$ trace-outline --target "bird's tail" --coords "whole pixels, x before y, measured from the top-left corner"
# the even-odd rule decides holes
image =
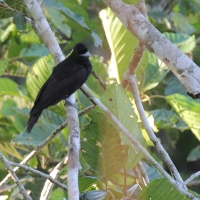
[[[41,112],[40,112],[35,115],[30,116],[30,117],[27,123],[27,129],[26,127],[27,133],[30,133],[34,125],[37,121],[41,114]]]

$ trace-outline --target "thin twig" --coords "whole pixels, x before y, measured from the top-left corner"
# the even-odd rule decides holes
[[[29,200],[33,200],[29,195],[22,184],[21,183],[17,176],[16,175],[14,171],[10,165],[10,162],[4,157],[2,153],[0,153],[0,158],[1,160],[4,164],[7,170],[11,176],[14,181],[17,185],[21,193],[24,197],[25,199]]]
[[[144,185],[145,185],[146,187],[149,182],[148,174],[146,172],[146,170],[145,170],[143,165],[141,161],[139,161],[138,164],[139,165],[137,165],[142,177]]]
[[[103,88],[105,91],[107,89],[107,85],[106,84],[98,74],[93,70],[92,69],[91,73],[99,82],[100,84]]]
[[[58,181],[54,179],[50,176],[38,170],[36,170],[28,166],[21,164],[20,164],[13,162],[9,162],[10,165],[17,166],[18,168],[22,168],[35,174],[37,174],[49,180],[53,183],[57,185],[63,189],[67,191],[67,187],[66,185],[61,183]]]
[[[184,188],[186,187],[184,184],[182,179],[179,173],[171,159],[168,154],[165,150],[161,143],[160,143],[158,139],[155,135],[149,124],[148,120],[144,111],[143,105],[142,105],[139,93],[137,86],[135,75],[129,77],[129,85],[134,98],[135,103],[140,116],[141,121],[151,140],[154,144],[157,150],[161,155],[162,156],[164,161],[168,167],[170,169],[171,173],[176,180],[181,183]]]
[[[145,185],[143,182],[141,172],[140,174],[140,170],[139,170],[137,165],[136,165],[133,170],[135,174],[136,183],[138,184],[141,190],[142,190],[142,189]]]
[[[193,174],[187,179],[183,182],[186,184],[187,184],[197,177],[200,176],[200,171],[197,172]]]
[[[188,183],[187,184],[188,187],[197,186],[199,186],[200,184],[200,180],[195,180],[193,181],[192,181]]]
[[[22,13],[19,11],[15,9],[14,9],[7,4],[8,3],[2,2],[0,3],[0,7],[2,7],[6,9],[7,10],[9,10],[13,12],[14,13],[18,13],[22,15],[26,15],[23,13]]]

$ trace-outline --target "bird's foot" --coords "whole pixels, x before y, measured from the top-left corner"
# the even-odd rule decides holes
[[[65,105],[70,105],[74,107],[78,110],[78,108],[76,104],[77,103],[73,103],[66,99],[65,100]]]

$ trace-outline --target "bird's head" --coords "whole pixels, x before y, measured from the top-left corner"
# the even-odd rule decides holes
[[[91,56],[86,46],[82,43],[77,43],[73,48],[73,54],[75,54],[79,56],[87,57]]]

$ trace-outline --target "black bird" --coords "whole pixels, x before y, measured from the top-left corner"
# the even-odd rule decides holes
[[[50,106],[54,105],[70,96],[72,94],[84,84],[91,72],[92,68],[89,58],[90,54],[86,46],[81,43],[79,43],[74,46],[71,54],[64,60],[54,67],[53,71],[49,78],[44,84],[40,90],[37,96],[33,106],[30,112],[30,117],[27,123],[27,132],[30,133],[34,125],[37,121],[43,110]]]

